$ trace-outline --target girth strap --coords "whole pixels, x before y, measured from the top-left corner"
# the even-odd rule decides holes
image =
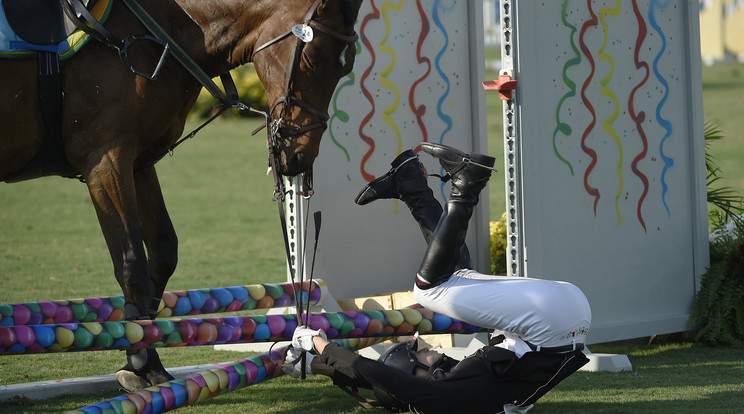
[[[79,174],[69,162],[66,156],[61,132],[62,118],[62,106],[63,94],[59,58],[56,52],[38,51],[38,87],[42,118],[44,125],[44,138],[41,148],[30,162],[20,170],[6,177],[4,181],[11,183],[46,176],[57,175],[68,178],[78,178]]]

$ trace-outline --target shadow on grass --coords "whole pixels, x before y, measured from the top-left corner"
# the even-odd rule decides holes
[[[602,372],[598,373],[578,372],[570,377],[539,401],[533,413],[729,413],[740,412],[744,406],[744,349],[728,348],[712,348],[687,344],[670,344],[656,346],[604,349],[600,352],[627,354],[633,367],[631,372],[612,373]]]
[[[674,400],[663,399],[628,402],[588,402],[574,401],[538,403],[529,414],[554,413],[571,413],[575,414],[588,413],[624,414],[639,413],[645,414],[690,413],[741,413],[742,391],[728,391],[712,393],[705,398],[692,401],[682,399]]]
[[[712,348],[682,343],[647,346],[609,347],[591,346],[593,352],[627,354],[634,369],[630,372],[613,373],[603,372],[596,373],[579,371],[560,384],[537,403],[531,414],[568,413],[740,413],[744,404],[744,349],[726,348]],[[307,413],[362,413],[371,414],[386,413],[384,409],[364,410],[350,397],[334,386],[328,377],[311,377],[304,381],[282,377],[222,395],[191,407],[184,407],[176,412],[189,414],[242,413],[269,413],[284,414]],[[0,411],[10,414],[60,412],[99,402],[122,394],[116,393],[66,397],[43,401],[33,401],[30,406],[4,405]]]

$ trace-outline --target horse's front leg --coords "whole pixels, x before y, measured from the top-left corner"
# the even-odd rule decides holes
[[[115,276],[122,290],[125,300],[125,315],[128,320],[147,316],[155,290],[149,275],[148,262],[143,242],[141,225],[137,207],[137,195],[131,166],[117,162],[108,154],[85,178],[108,249],[113,263]]]
[[[142,228],[138,210],[137,192],[131,163],[119,162],[126,159],[122,154],[106,154],[87,176],[86,181],[114,266],[114,272],[125,297],[125,316],[126,320],[141,319],[148,319],[156,288],[150,277],[148,261],[143,242]],[[121,385],[130,390],[135,390],[148,386],[143,380],[154,385],[174,378],[164,370],[155,349],[129,349],[127,353],[127,364],[124,369],[123,376],[117,375]],[[133,372],[136,376],[126,375]]]
[[[155,167],[151,166],[135,173],[134,177],[139,215],[142,226],[142,233],[149,260],[149,271],[150,277],[154,284],[154,297],[149,311],[152,318],[156,316],[157,310],[169,279],[175,271],[178,259],[177,251],[178,242],[175,230],[166,208],[161,189],[156,172]]]

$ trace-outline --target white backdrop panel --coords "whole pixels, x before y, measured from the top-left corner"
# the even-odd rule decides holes
[[[698,279],[708,261],[703,129],[697,1],[614,0],[594,1],[511,2],[514,21],[514,73],[519,82],[516,98],[521,187],[521,267],[526,275],[572,281],[589,296],[594,320],[590,342],[629,338],[684,330]]]
[[[323,227],[316,260],[315,276],[327,280],[331,294],[340,299],[411,289],[426,245],[405,204],[391,200],[384,200],[358,207],[353,201],[357,193],[371,180],[389,170],[391,161],[405,149],[416,148],[423,141],[452,145],[467,151],[486,151],[484,93],[480,85],[484,70],[481,2],[457,0],[401,0],[397,1],[365,1],[359,14],[356,29],[360,36],[353,73],[340,81],[329,109],[331,117],[315,167],[315,193],[310,202],[310,214],[318,210],[323,213]],[[468,240],[478,269],[489,270],[488,243],[488,202],[481,205],[472,223]],[[441,201],[448,192],[449,184],[443,186],[436,178],[430,178],[430,184]],[[429,172],[439,173],[439,165],[423,152],[420,157]]]

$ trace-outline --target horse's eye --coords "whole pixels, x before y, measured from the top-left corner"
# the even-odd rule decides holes
[[[304,66],[311,71],[315,71],[315,66],[306,52],[304,49],[301,55],[301,61]]]

